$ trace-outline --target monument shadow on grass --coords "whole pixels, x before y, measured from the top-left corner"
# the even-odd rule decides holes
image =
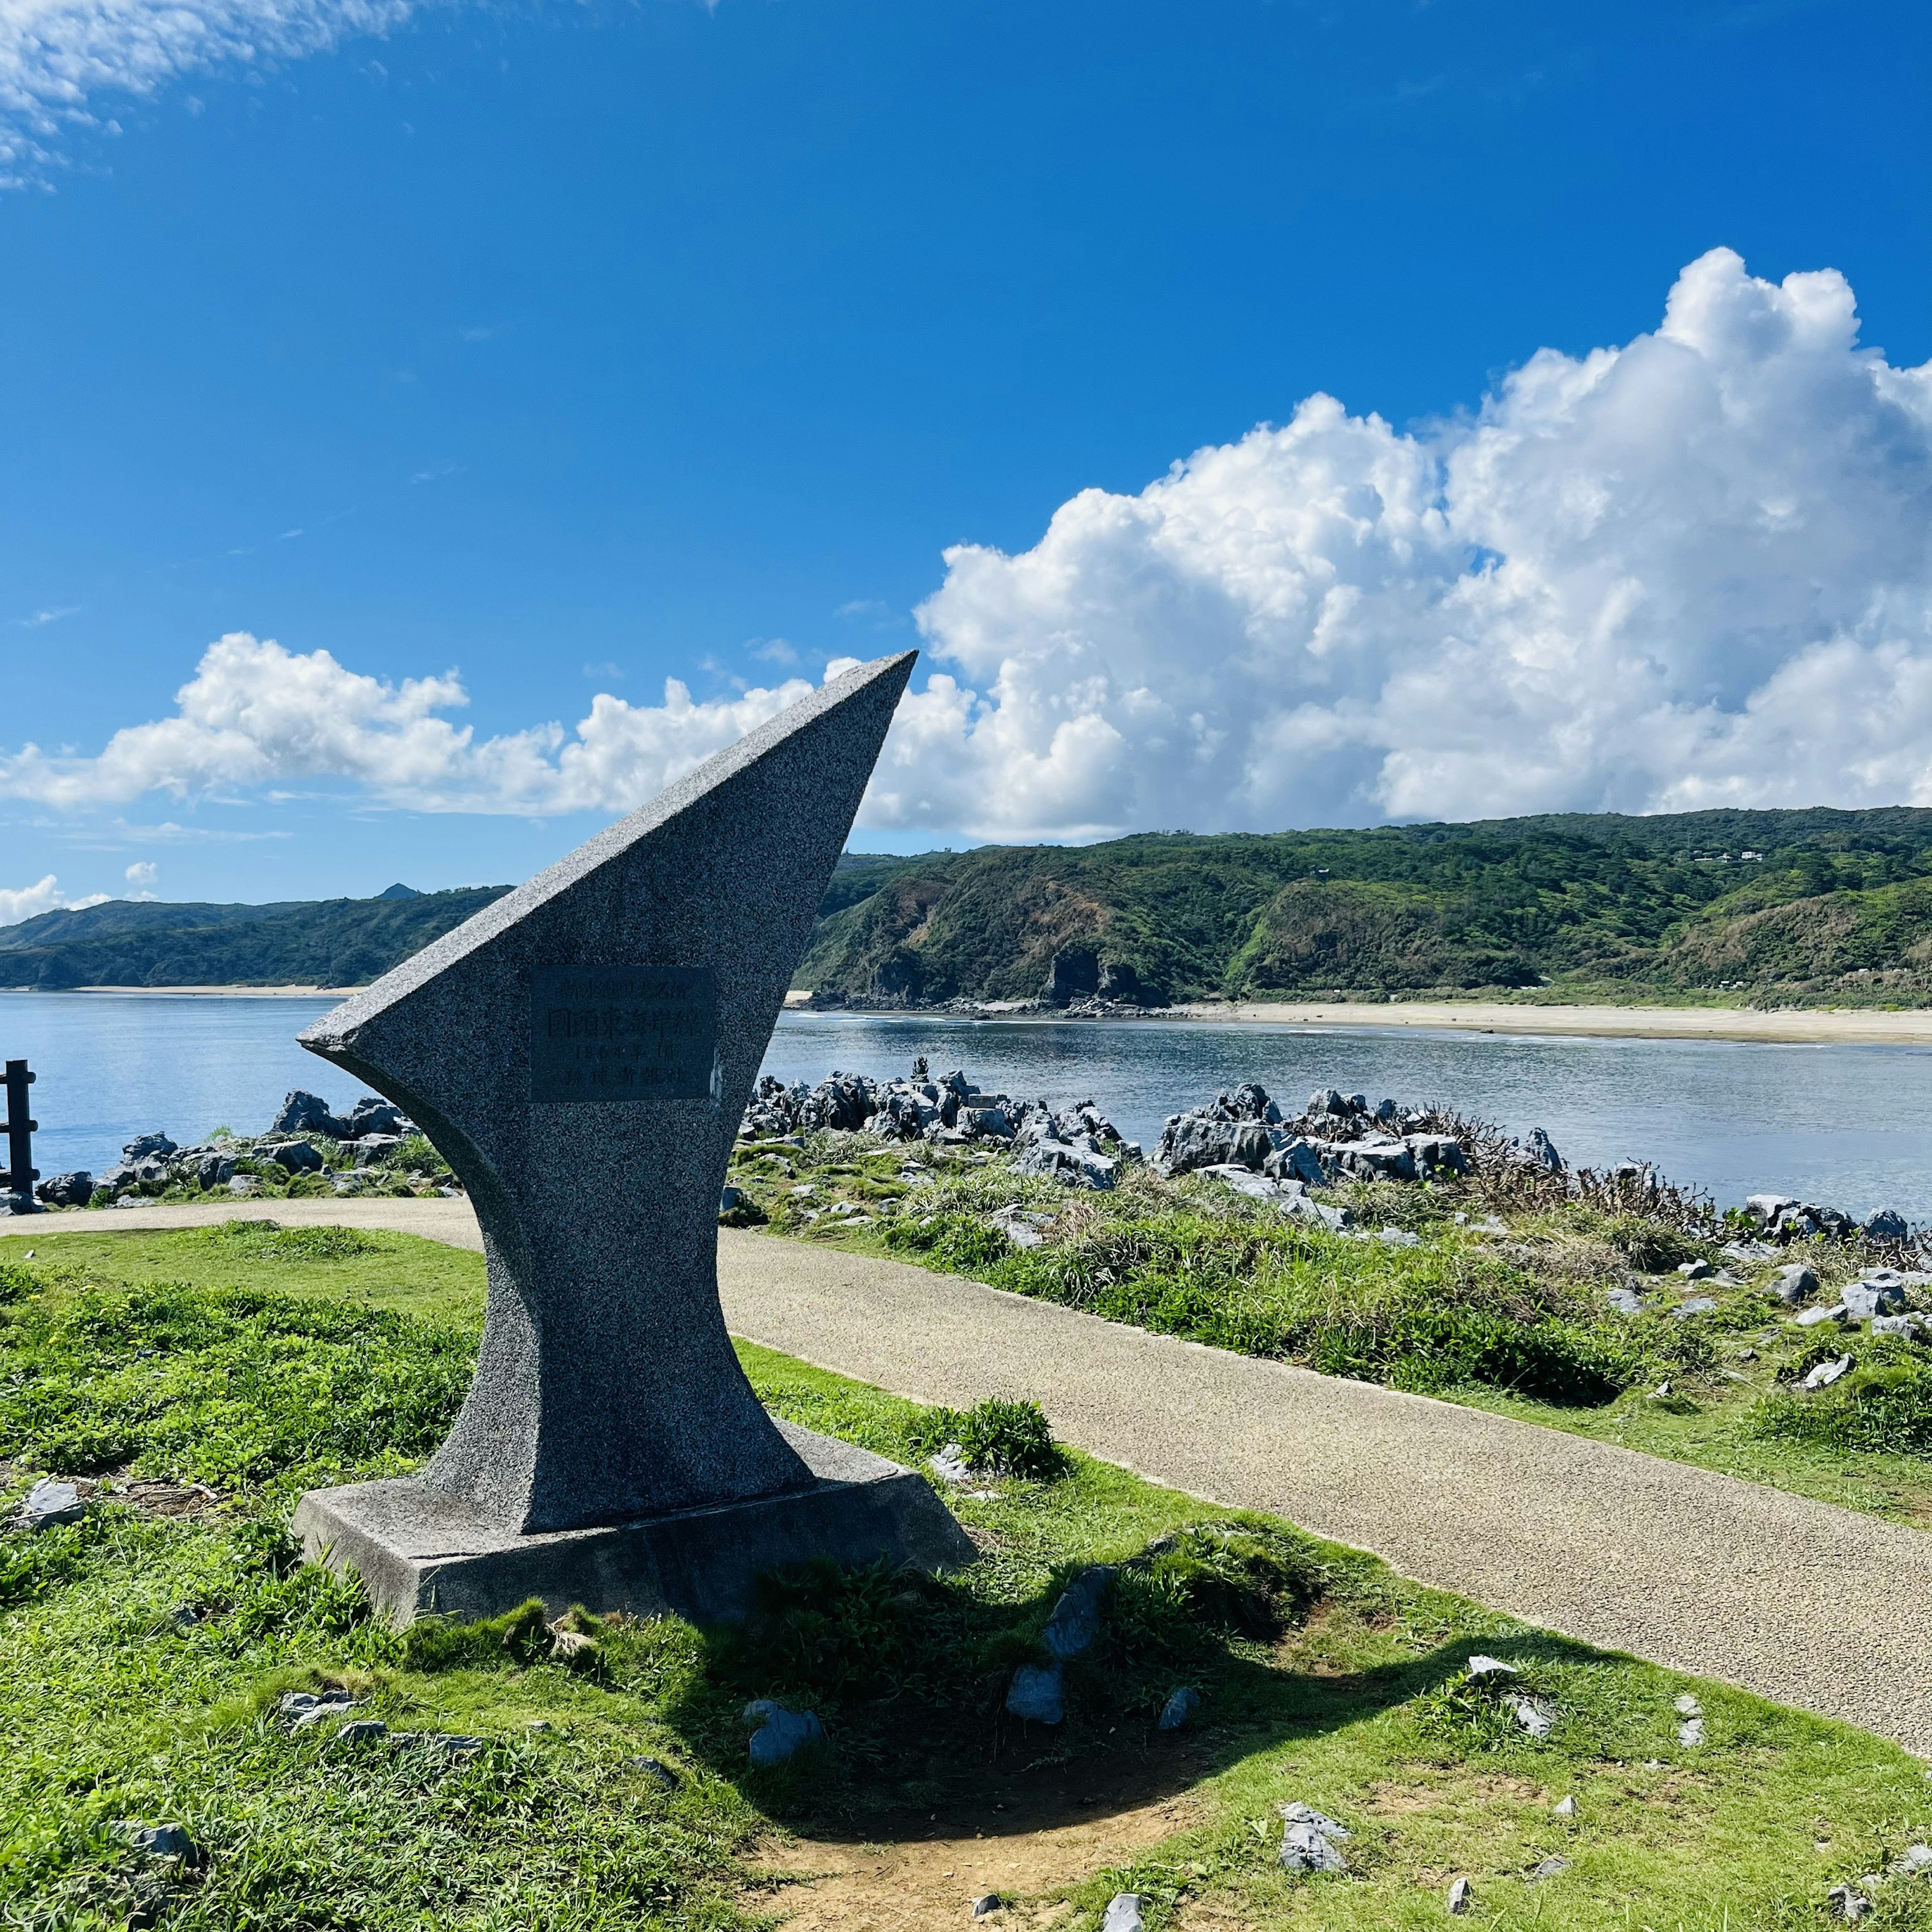
[[[1507,1640],[1456,1640],[1420,1656],[1334,1674],[1271,1668],[1221,1643],[1193,1660],[1191,1677],[1207,1694],[1198,1714],[1183,1729],[1162,1733],[1144,1714],[1132,1720],[1111,1706],[1105,1665],[1069,1669],[1069,1718],[1062,1727],[1021,1724],[999,1710],[1000,1686],[989,1676],[974,1700],[926,1702],[910,1690],[839,1706],[794,1695],[794,1702],[818,1708],[827,1728],[827,1744],[790,1765],[764,1770],[748,1766],[740,1709],[748,1686],[711,1661],[666,1719],[692,1756],[742,1787],[778,1823],[814,1838],[853,1842],[979,1834],[991,1841],[1101,1819],[1181,1795],[1259,1753],[1295,1740],[1311,1741],[1440,1692],[1458,1678],[1473,1653],[1487,1648],[1526,1666],[1608,1662],[1601,1652],[1544,1633],[1526,1633]],[[1439,1753],[1450,1741],[1438,1731],[1418,1735],[1418,1750]],[[706,1634],[708,1658],[734,1640],[724,1631]],[[1473,1732],[1463,1753],[1484,1754]]]

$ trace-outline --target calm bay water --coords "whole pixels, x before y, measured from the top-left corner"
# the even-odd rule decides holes
[[[937,1072],[962,1066],[989,1090],[1096,1101],[1129,1136],[1150,1148],[1166,1115],[1250,1078],[1293,1104],[1323,1085],[1411,1102],[1444,1100],[1522,1132],[1542,1126],[1570,1161],[1598,1166],[1626,1156],[1654,1160],[1675,1180],[1706,1188],[1726,1205],[1763,1188],[1790,1192],[1864,1214],[1886,1205],[1932,1220],[1932,1049],[1905,1046],[1806,1046],[1464,1035],[1363,1028],[1141,1022],[976,1022],[917,1016],[788,1014],[781,1018],[765,1070],[785,1080],[816,1080],[835,1068],[882,1077],[903,1073],[922,1052]],[[260,1132],[288,1088],[301,1085],[345,1110],[363,1089],[294,1043],[297,1031],[332,1003],[322,1000],[0,993],[0,1058],[27,1058],[35,1067],[36,1163],[43,1174],[109,1166],[132,1135],[159,1126],[185,1143],[220,1124]]]

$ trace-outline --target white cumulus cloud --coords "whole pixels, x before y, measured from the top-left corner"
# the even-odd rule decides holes
[[[97,894],[74,900],[62,892],[56,875],[49,873],[33,885],[18,889],[0,888],[0,928],[11,926],[48,911],[64,909],[81,909],[105,902],[107,895]]]
[[[180,797],[314,781],[343,781],[389,804],[427,810],[531,814],[628,810],[812,689],[802,678],[699,703],[679,680],[667,680],[662,705],[634,706],[609,694],[598,694],[572,733],[555,722],[481,741],[440,714],[466,705],[468,696],[455,674],[391,682],[346,669],[327,650],[293,653],[273,640],[233,632],[208,646],[193,678],[178,691],[173,716],[119,730],[98,756],[50,755],[32,744],[0,758],[0,792],[70,812],[129,802],[157,790]]]
[[[952,669],[906,704],[868,801],[871,824],[958,826],[984,838],[1092,836],[1135,827],[1248,828],[1576,809],[1661,810],[1714,806],[1932,802],[1932,367],[1901,370],[1858,345],[1852,291],[1829,270],[1766,283],[1720,248],[1683,271],[1657,332],[1580,358],[1541,350],[1468,418],[1405,434],[1318,394],[1287,423],[1194,454],[1136,496],[1088,490],[1060,506],[1036,546],[1018,556],[968,544],[948,551],[946,578],[919,613],[928,644]]]
[[[1019,555],[962,544],[919,614],[930,674],[901,707],[860,822],[995,839],[1095,838],[1132,829],[1233,830],[1585,810],[1932,802],[1932,365],[1903,370],[1858,343],[1852,291],[1834,271],[1754,280],[1732,252],[1714,250],[1682,272],[1657,331],[1580,358],[1540,350],[1466,417],[1404,433],[1318,394],[1286,423],[1195,454],[1136,496],[1088,490],[1060,507],[1036,545]],[[701,701],[674,679],[655,706],[599,693],[573,727],[553,722],[482,740],[448,716],[467,702],[455,674],[392,682],[239,632],[209,646],[170,717],[120,730],[97,756],[0,751],[0,793],[77,813],[160,792],[181,798],[329,782],[399,807],[540,816],[627,810],[812,688],[801,676]]]
[[[320,52],[345,37],[385,32],[407,16],[409,0],[0,0],[0,184],[11,187],[44,177],[64,129],[75,125],[99,126],[116,98],[142,97],[182,74],[217,67],[258,64]]]

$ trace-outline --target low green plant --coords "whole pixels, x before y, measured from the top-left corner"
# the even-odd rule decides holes
[[[404,1171],[422,1172],[431,1177],[449,1174],[448,1165],[427,1136],[418,1132],[406,1135],[384,1157],[384,1164]]]
[[[1643,1377],[1649,1365],[1644,1343],[1601,1318],[1598,1303],[1566,1284],[1540,1280],[1522,1267],[1447,1246],[1393,1249],[1145,1186],[1114,1201],[1078,1204],[1077,1226],[1042,1245],[1017,1252],[995,1228],[969,1235],[976,1222],[956,1211],[888,1228],[890,1244],[930,1253],[1004,1288],[1240,1352],[1292,1359],[1322,1371],[1435,1394],[1465,1382],[1490,1385],[1564,1404],[1602,1405]],[[970,1262],[975,1240],[1002,1251],[981,1266]]]
[[[1171,1588],[1185,1601],[1191,1614],[1214,1628],[1262,1641],[1272,1640],[1305,1616],[1328,1588],[1330,1574],[1310,1540],[1288,1532],[1232,1522],[1189,1526],[1151,1546],[1142,1574],[1162,1588]]]
[[[710,1650],[710,1667],[721,1681],[748,1696],[777,1696],[838,1702],[877,1695],[898,1682],[910,1658],[910,1617],[923,1603],[917,1588],[884,1562],[847,1570],[823,1558],[800,1567],[765,1573],[755,1580],[754,1612],[741,1628],[718,1631]]]
[[[1780,1438],[1828,1449],[1932,1456],[1932,1363],[1924,1346],[1898,1336],[1835,1336],[1808,1348],[1789,1365],[1787,1384],[1763,1397],[1748,1419],[1753,1432],[1762,1438]],[[1812,1393],[1802,1389],[1803,1375],[1820,1363],[1848,1354],[1854,1359],[1852,1368],[1830,1386]]]
[[[284,1226],[269,1219],[236,1219],[196,1232],[198,1239],[220,1252],[252,1260],[308,1262],[341,1260],[381,1251],[382,1238],[360,1229],[344,1226]]]
[[[545,1606],[541,1598],[532,1598],[496,1618],[466,1622],[434,1616],[419,1618],[404,1632],[402,1660],[409,1669],[426,1672],[530,1665],[549,1655],[553,1647]]]
[[[1410,1714],[1418,1731],[1435,1748],[1456,1757],[1499,1753],[1531,1753],[1545,1741],[1523,1723],[1518,1707],[1526,1705],[1554,1720],[1561,1708],[1558,1681],[1547,1668],[1528,1660],[1504,1672],[1473,1673],[1466,1664],[1414,1700]]]
[[[988,1397],[964,1412],[938,1407],[926,1412],[908,1444],[916,1451],[931,1452],[956,1444],[964,1466],[977,1472],[1040,1481],[1052,1481],[1064,1468],[1064,1456],[1052,1438],[1050,1424],[1038,1403]]]
[[[1634,1268],[1648,1274],[1662,1274],[1704,1255],[1706,1244],[1694,1240],[1680,1229],[1660,1220],[1630,1211],[1604,1217],[1600,1228],[1601,1235]]]
[[[27,1602],[56,1585],[70,1582],[82,1574],[89,1548],[98,1544],[106,1532],[106,1519],[96,1510],[74,1523],[53,1526],[31,1535],[15,1535],[0,1540],[0,1610]]]

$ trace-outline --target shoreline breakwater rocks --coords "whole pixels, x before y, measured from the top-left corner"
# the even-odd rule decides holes
[[[1309,1190],[1332,1188],[1352,1180],[1417,1180],[1468,1172],[1469,1162],[1460,1139],[1432,1129],[1428,1115],[1406,1112],[1387,1098],[1372,1108],[1364,1095],[1345,1096],[1335,1089],[1318,1090],[1300,1115],[1288,1119],[1263,1088],[1251,1082],[1219,1094],[1211,1103],[1168,1118],[1153,1159],[1155,1170],[1168,1179],[1194,1172],[1271,1204],[1285,1214],[1341,1231],[1350,1228],[1353,1219],[1348,1208],[1312,1199]]]
[[[423,1154],[416,1126],[393,1103],[368,1095],[359,1099],[346,1116],[338,1117],[316,1095],[296,1089],[288,1094],[265,1132],[254,1136],[219,1133],[197,1144],[180,1146],[163,1131],[142,1134],[124,1145],[121,1160],[98,1174],[79,1169],[40,1181],[34,1192],[42,1206],[55,1208],[131,1206],[173,1192],[208,1193],[226,1191],[241,1198],[302,1182],[322,1192],[351,1193],[386,1178],[405,1144],[415,1144],[420,1165],[436,1172],[409,1174],[411,1187],[433,1185],[442,1193],[457,1192],[439,1157]]]
[[[1290,1114],[1260,1084],[1248,1082],[1167,1118],[1147,1166],[1164,1180],[1197,1174],[1295,1217],[1340,1231],[1353,1227],[1348,1206],[1313,1196],[1358,1183],[1507,1180],[1505,1194],[1520,1207],[1572,1198],[1610,1210],[1660,1215],[1717,1235],[1748,1234],[1768,1252],[1796,1240],[1866,1240],[1887,1248],[1915,1249],[1920,1239],[1904,1216],[1886,1208],[1860,1220],[1840,1210],[1780,1194],[1756,1194],[1726,1215],[1694,1190],[1675,1189],[1652,1162],[1626,1158],[1599,1171],[1570,1166],[1542,1127],[1517,1136],[1439,1105],[1413,1107],[1325,1087]],[[907,1078],[879,1082],[866,1074],[835,1071],[815,1084],[762,1078],[742,1118],[740,1141],[783,1140],[817,1130],[846,1132],[1010,1157],[1016,1172],[1105,1190],[1143,1155],[1089,1099],[1065,1106],[982,1090],[964,1070],[933,1076],[922,1057]]]
[[[1056,1108],[1042,1099],[1026,1100],[982,1090],[962,1070],[932,1077],[922,1058],[907,1078],[878,1083],[866,1076],[834,1072],[814,1087],[801,1082],[788,1087],[770,1075],[760,1080],[740,1127],[740,1139],[778,1139],[818,1130],[865,1133],[890,1142],[921,1142],[937,1148],[979,1147],[1012,1155],[1016,1170],[1097,1190],[1112,1190],[1123,1166],[1142,1159],[1141,1148],[1126,1139],[1090,1099]]]
[[[1220,1094],[1212,1103],[1168,1118],[1154,1157],[1154,1166],[1166,1177],[1231,1164],[1306,1186],[1334,1186],[1346,1180],[1416,1180],[1467,1172],[1469,1164],[1460,1140],[1430,1128],[1428,1114],[1404,1112],[1390,1099],[1371,1108],[1364,1095],[1344,1096],[1333,1088],[1316,1092],[1299,1117],[1287,1119],[1264,1088],[1252,1082]]]

